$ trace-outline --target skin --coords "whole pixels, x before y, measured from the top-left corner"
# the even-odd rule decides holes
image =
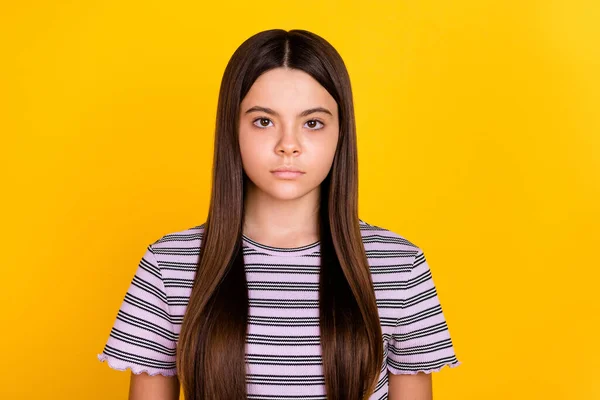
[[[146,373],[136,374],[130,373],[129,397],[128,395],[129,400],[179,400],[180,394],[180,384],[177,376],[164,376],[159,374],[157,375],[151,376]]]
[[[432,377],[431,373],[428,374],[421,372],[414,375],[408,374],[402,374],[394,375],[388,371],[388,400],[433,400]]]
[[[262,244],[278,247],[299,247],[319,241],[318,216],[321,184],[331,169],[339,137],[339,119],[336,100],[313,78],[303,71],[281,67],[266,72],[257,79],[241,103],[239,118],[239,142],[243,168],[249,179],[245,195],[245,216],[243,231],[245,235]],[[178,377],[152,376],[143,373],[139,375],[131,374],[129,400],[179,400],[180,386]],[[388,372],[389,384],[389,400],[432,400],[431,374],[395,375]],[[270,171],[283,165],[293,165],[305,173],[294,179],[284,179],[275,175]],[[316,108],[324,109],[302,115],[300,113]]]
[[[249,179],[245,196],[245,218],[243,230],[247,236],[263,244],[278,247],[298,247],[318,241],[318,208],[320,196],[320,185],[331,169],[339,136],[337,103],[329,93],[313,78],[303,71],[285,68],[277,68],[266,72],[257,79],[241,103],[239,126],[239,139],[243,168]],[[270,172],[281,165],[292,165],[306,173],[295,179],[283,179]],[[327,111],[317,111],[304,116],[299,113],[319,107]],[[258,111],[248,111],[257,107],[269,108],[272,112]]]

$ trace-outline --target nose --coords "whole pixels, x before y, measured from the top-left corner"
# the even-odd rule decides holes
[[[287,129],[284,129],[278,142],[276,148],[276,152],[281,155],[287,155],[285,154],[293,155],[298,155],[301,151],[301,146],[298,137],[297,133],[291,128]]]

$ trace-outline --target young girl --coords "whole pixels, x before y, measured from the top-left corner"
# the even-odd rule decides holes
[[[355,121],[350,80],[341,56],[326,40],[306,30],[273,30],[263,31],[249,38],[237,49],[226,67],[220,89],[216,126],[212,194],[207,220],[201,224],[165,235],[148,246],[140,262],[99,359],[117,370],[132,370],[129,399],[178,399],[182,384],[185,400],[289,399],[368,400],[432,399],[431,372],[459,364],[423,250],[398,234],[358,218],[358,175]]]

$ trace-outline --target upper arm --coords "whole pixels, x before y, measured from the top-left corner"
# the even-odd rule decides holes
[[[433,400],[432,387],[432,375],[427,373],[420,372],[416,374],[393,374],[388,371],[388,400]]]
[[[129,392],[129,400],[179,400],[180,392],[180,384],[177,376],[164,376],[160,374],[151,376],[146,373],[135,374],[131,373]]]

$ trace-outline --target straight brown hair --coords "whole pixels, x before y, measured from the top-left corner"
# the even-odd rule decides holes
[[[341,57],[334,47],[323,38],[309,31],[273,29],[257,33],[246,40],[237,48],[226,66],[220,88],[217,112],[210,206],[202,239],[197,269],[188,305],[183,319],[177,347],[177,370],[186,400],[234,400],[247,398],[245,353],[249,301],[242,247],[242,231],[244,216],[244,195],[248,177],[243,171],[238,139],[240,104],[254,82],[264,72],[280,66],[305,71],[322,85],[337,102],[340,128],[338,143],[331,170],[321,185],[319,219],[320,249],[319,307],[323,370],[328,400],[365,400],[372,394],[382,371],[383,355],[382,332],[370,270],[361,236],[358,212],[358,165],[354,108],[349,74]]]

